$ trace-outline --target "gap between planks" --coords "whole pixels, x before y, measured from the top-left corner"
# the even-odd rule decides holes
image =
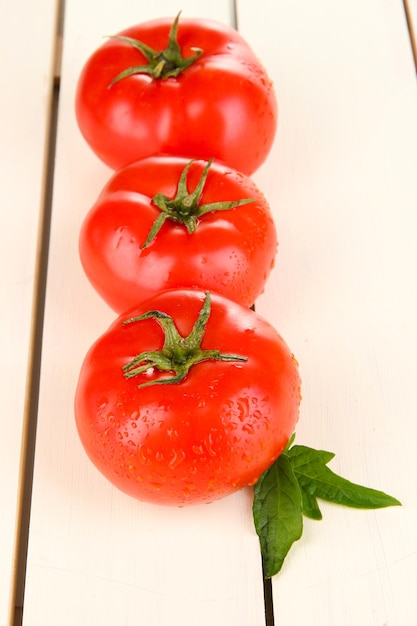
[[[21,626],[23,618],[24,595],[30,515],[35,449],[41,361],[43,328],[48,260],[53,188],[54,168],[60,78],[64,8],[64,0],[58,0],[55,47],[53,52],[49,110],[49,123],[46,130],[45,141],[46,148],[40,207],[41,212],[37,251],[37,261],[35,271],[33,306],[33,318],[31,334],[31,356],[25,406],[25,415],[22,439],[19,499],[17,517],[16,540],[14,562],[14,577],[9,622],[10,626]]]
[[[36,292],[34,300],[34,315],[32,337],[32,357],[30,367],[30,377],[26,405],[26,414],[22,448],[19,512],[18,517],[17,543],[15,553],[16,573],[14,587],[14,617],[13,626],[19,626],[22,622],[25,579],[33,476],[38,406],[44,313],[45,305],[46,279],[49,248],[49,236],[51,216],[51,203],[53,180],[53,170],[54,148],[59,87],[54,84],[50,118],[50,124],[47,155],[47,168],[45,188],[45,197],[41,228],[41,240],[36,273]]]
[[[413,14],[411,6],[411,0],[403,0],[406,21],[409,34],[410,42],[414,60],[414,63],[417,71],[417,23],[414,24],[414,19],[417,22],[417,14]]]

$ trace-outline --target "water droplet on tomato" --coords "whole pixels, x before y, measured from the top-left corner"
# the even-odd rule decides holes
[[[138,457],[140,461],[142,464],[146,464],[148,461],[148,457],[146,453],[145,446],[142,444],[141,444],[138,449]]]
[[[185,458],[185,452],[181,449],[172,449],[171,456],[171,458],[169,462],[169,467],[172,469],[178,466]]]
[[[250,423],[245,423],[241,429],[249,434],[254,434],[255,430],[253,425]]]
[[[214,439],[213,433],[209,433],[208,437],[205,443],[206,448],[209,453],[212,457],[216,457],[217,453],[214,447],[215,440]]]
[[[237,400],[238,418],[242,421],[245,419],[248,414],[249,410],[249,402],[247,397],[242,397]]]
[[[188,483],[186,487],[183,490],[183,495],[185,498],[189,498],[191,496],[191,492],[195,489],[195,487],[194,483]]]

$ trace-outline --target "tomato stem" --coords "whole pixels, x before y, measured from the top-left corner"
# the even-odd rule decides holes
[[[140,73],[147,74],[156,79],[166,79],[172,77],[176,77],[196,61],[204,51],[199,48],[191,48],[195,54],[190,57],[184,58],[177,40],[178,22],[181,11],[176,17],[171,27],[168,38],[168,44],[165,50],[156,50],[142,42],[134,38],[118,35],[112,36],[111,38],[124,42],[135,48],[145,57],[147,64],[130,67],[120,73],[113,79],[109,85],[109,89],[118,81],[132,75]]]
[[[254,201],[254,198],[246,198],[235,201],[222,201],[200,205],[199,203],[207,178],[209,169],[214,159],[210,159],[204,169],[200,179],[192,193],[188,191],[187,181],[188,171],[194,160],[192,160],[187,164],[182,172],[179,180],[176,194],[174,198],[169,198],[160,192],[151,199],[155,206],[161,210],[160,214],[154,222],[146,240],[140,248],[145,249],[154,239],[166,220],[170,219],[185,226],[189,234],[194,233],[198,225],[199,218],[206,213],[218,211],[228,210]]]
[[[181,382],[187,375],[191,367],[203,361],[209,360],[224,361],[238,361],[243,362],[247,361],[247,357],[235,354],[223,353],[215,349],[202,349],[201,344],[210,314],[211,308],[211,301],[210,294],[207,290],[204,302],[197,319],[189,335],[184,338],[180,335],[171,316],[157,310],[151,310],[139,316],[127,319],[122,323],[125,325],[151,318],[155,319],[163,329],[165,338],[163,348],[159,350],[142,352],[122,367],[124,378],[129,379],[145,372],[150,369],[155,369],[161,372],[174,372],[175,376],[163,377],[140,384],[139,388],[160,384],[172,384]]]

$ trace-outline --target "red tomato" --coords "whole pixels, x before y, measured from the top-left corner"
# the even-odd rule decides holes
[[[277,125],[277,105],[271,82],[251,48],[234,29],[214,21],[199,19],[182,19],[179,25],[170,18],[143,23],[125,30],[99,47],[87,61],[80,75],[76,97],[76,116],[83,136],[98,156],[112,168],[117,169],[138,159],[157,154],[168,154],[207,159],[212,157],[248,174],[252,173],[263,163],[272,145]],[[153,62],[151,54],[146,55],[130,39],[138,40],[151,47],[156,53],[157,61]],[[192,63],[175,76],[177,62],[186,64],[192,59]],[[115,81],[125,70],[127,75]],[[168,68],[168,77],[164,77],[164,71]]]
[[[160,294],[118,318],[90,349],[82,365],[75,400],[76,423],[83,446],[93,463],[117,488],[138,499],[163,504],[180,505],[211,502],[254,483],[281,453],[293,432],[297,420],[300,397],[300,382],[297,364],[290,350],[274,328],[254,312],[215,294],[210,294],[197,290],[172,290]],[[160,369],[155,365],[160,357]]]
[[[246,176],[222,165],[200,161],[191,162],[179,157],[151,157],[125,167],[114,174],[87,215],[81,229],[79,246],[81,262],[91,283],[107,303],[119,314],[161,290],[182,287],[198,287],[217,292],[245,306],[251,306],[262,291],[273,266],[277,248],[276,231],[268,204],[253,182]],[[143,247],[157,219],[166,219],[148,246]],[[248,202],[226,210],[214,210],[211,203]],[[156,203],[164,207],[173,203],[177,207],[169,214],[159,208]],[[178,203],[178,196],[181,192],[184,198]],[[211,209],[199,216],[199,211],[207,209]]]

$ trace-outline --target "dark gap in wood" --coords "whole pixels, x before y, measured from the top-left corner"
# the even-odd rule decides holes
[[[235,30],[239,30],[238,25],[238,16],[237,1],[239,0],[231,0],[231,25]]]
[[[23,614],[30,517],[35,451],[41,364],[46,290],[52,207],[54,172],[56,145],[58,110],[60,86],[59,76],[55,75],[53,79],[49,124],[47,131],[47,143],[42,221],[40,226],[38,259],[34,299],[34,318],[32,334],[32,357],[30,367],[30,378],[26,414],[26,430],[22,444],[22,471],[19,521],[15,563],[14,607],[13,626],[21,626],[23,622]],[[57,20],[57,46],[55,50],[55,55],[60,54],[59,45],[59,39],[63,30],[64,0],[61,0]]]
[[[48,168],[45,195],[45,206],[43,218],[41,239],[42,245],[40,253],[34,327],[33,356],[29,396],[25,452],[20,519],[20,530],[18,540],[18,547],[16,581],[15,598],[15,613],[14,626],[18,626],[22,624],[29,529],[34,463],[40,379],[46,285],[50,230],[55,146],[57,113],[59,94],[59,86],[55,83],[53,91],[53,99],[51,111],[48,157]]]
[[[417,41],[415,33],[415,29],[417,29],[417,24],[413,25],[412,20],[411,11],[409,7],[409,0],[403,0],[404,9],[406,21],[407,26],[409,35],[410,43],[411,46],[416,70],[417,70]]]
[[[274,616],[273,595],[272,587],[272,583],[270,578],[266,579],[264,576],[264,594],[265,616],[265,622],[266,626],[275,626]]]

